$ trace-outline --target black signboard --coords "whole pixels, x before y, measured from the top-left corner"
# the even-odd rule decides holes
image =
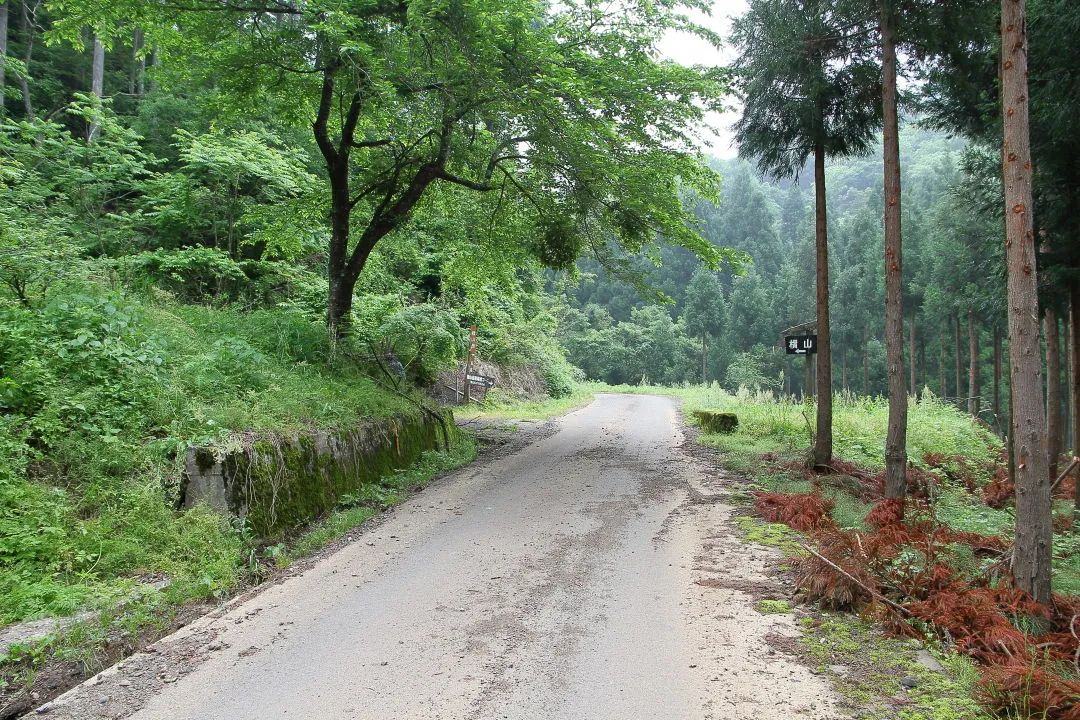
[[[784,339],[785,348],[787,354],[805,355],[817,353],[817,334],[809,335],[789,336]]]
[[[471,373],[467,373],[467,378],[468,382],[473,385],[482,386],[489,388],[495,386],[495,379],[491,377]]]

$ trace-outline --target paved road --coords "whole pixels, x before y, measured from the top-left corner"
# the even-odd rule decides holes
[[[682,450],[674,401],[660,396],[601,395],[591,405],[559,420],[556,432],[513,453],[471,466],[432,485],[339,551],[302,573],[202,620],[60,699],[48,717],[228,720],[280,718],[557,720],[835,717],[834,700],[824,681],[769,647],[765,636],[795,634],[791,617],[757,614],[754,595],[770,591],[769,578],[762,572],[768,551],[739,544],[727,524],[730,509],[718,501],[722,482]]]

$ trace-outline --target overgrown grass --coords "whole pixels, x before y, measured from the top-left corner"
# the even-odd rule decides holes
[[[35,308],[0,303],[0,624],[111,607],[140,593],[146,582],[167,576],[171,583],[163,594],[170,603],[215,596],[234,586],[251,550],[243,527],[205,508],[175,513],[180,465],[188,447],[211,444],[229,445],[253,431],[288,433],[352,424],[362,418],[417,414],[415,405],[369,380],[355,363],[335,355],[323,324],[291,311],[245,311],[179,304],[163,296],[128,295],[90,284],[57,288]]]

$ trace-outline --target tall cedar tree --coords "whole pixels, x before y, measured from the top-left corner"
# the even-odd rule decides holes
[[[751,0],[747,13],[734,22],[732,40],[741,53],[734,65],[736,87],[744,100],[744,113],[735,127],[740,154],[754,159],[762,172],[778,178],[796,176],[809,158],[814,157],[817,333],[818,337],[817,388],[817,430],[813,461],[815,466],[828,465],[832,456],[832,370],[829,313],[829,283],[825,159],[867,153],[880,120],[880,99],[877,94],[878,70],[868,53],[867,39],[846,3],[823,0]]]
[[[185,60],[189,82],[214,87],[238,112],[262,106],[279,120],[310,128],[325,167],[328,195],[328,323],[337,336],[349,325],[354,288],[373,250],[386,237],[406,225],[437,184],[447,183],[500,198],[494,204],[520,203],[536,228],[529,248],[548,266],[566,268],[588,250],[604,258],[613,241],[636,253],[662,236],[670,243],[691,248],[715,268],[725,255],[690,228],[694,220],[681,201],[686,191],[715,198],[717,178],[697,157],[696,134],[707,111],[719,109],[727,86],[722,70],[686,67],[657,59],[656,45],[666,32],[681,30],[714,40],[711,34],[687,21],[684,9],[708,9],[704,0],[631,0],[614,8],[590,2],[550,4],[539,0],[304,0],[198,0],[177,4],[146,0],[54,0],[54,36],[74,40],[88,24],[109,41],[126,36],[132,26],[145,29],[147,42],[167,53],[176,74]]]
[[[1011,432],[1016,463],[1016,531],[1012,563],[1014,582],[1041,604],[1051,601],[1051,561],[1052,549],[1051,496],[1046,449],[1046,415],[1042,397],[1041,356],[1039,337],[1038,290],[1033,219],[1032,167],[1029,133],[1028,72],[1026,14],[1026,0],[1001,0],[1001,81],[1004,127],[1002,151],[1005,201],[1011,392],[1013,409]]]
[[[721,287],[715,273],[701,266],[694,273],[686,290],[686,303],[685,314],[686,330],[689,335],[700,338],[702,349],[702,385],[708,384],[708,338],[719,334],[723,329],[723,306],[724,300]]]
[[[880,32],[882,65],[881,86],[884,125],[883,132],[885,293],[885,330],[889,409],[885,452],[886,474],[885,495],[890,498],[903,499],[906,492],[907,389],[903,370],[903,295],[901,205],[901,179],[898,126],[896,11],[889,0],[883,0],[881,7]]]
[[[902,499],[906,493],[906,442],[908,390],[903,369],[903,288],[900,161],[898,129],[899,106],[897,51],[903,47],[911,58],[925,59],[948,53],[953,47],[965,45],[971,30],[970,18],[979,14],[986,4],[985,0],[881,0],[878,19],[881,59],[881,89],[884,122],[883,137],[884,197],[885,307],[886,360],[888,380],[889,414],[885,452],[887,497]]]

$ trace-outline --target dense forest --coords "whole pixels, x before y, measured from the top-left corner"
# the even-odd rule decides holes
[[[567,294],[569,306],[559,328],[572,361],[592,378],[615,383],[698,383],[702,381],[701,315],[710,319],[706,329],[707,378],[735,391],[740,386],[801,395],[805,385],[804,358],[784,355],[781,332],[814,319],[813,197],[805,181],[764,179],[744,160],[712,160],[724,179],[720,202],[696,201],[693,208],[703,234],[713,243],[745,251],[750,261],[717,274],[708,271],[689,253],[679,248],[662,247],[658,266],[640,259],[639,270],[670,304],[662,304],[587,260],[580,262],[581,275]],[[914,388],[967,405],[969,370],[969,309],[975,317],[977,389],[981,417],[992,425],[998,420],[993,402],[993,342],[1003,327],[1004,264],[999,252],[995,257],[995,222],[980,220],[966,194],[979,150],[940,132],[922,129],[912,120],[901,133],[905,194],[910,199],[904,225],[907,254],[907,301],[915,323]],[[885,395],[886,385],[882,321],[884,261],[880,251],[882,190],[880,157],[838,160],[828,167],[834,354],[839,369],[833,388],[866,395]],[[670,344],[642,353],[643,337],[655,343],[665,336]],[[964,333],[954,334],[958,317]],[[958,267],[971,274],[957,276]]]

